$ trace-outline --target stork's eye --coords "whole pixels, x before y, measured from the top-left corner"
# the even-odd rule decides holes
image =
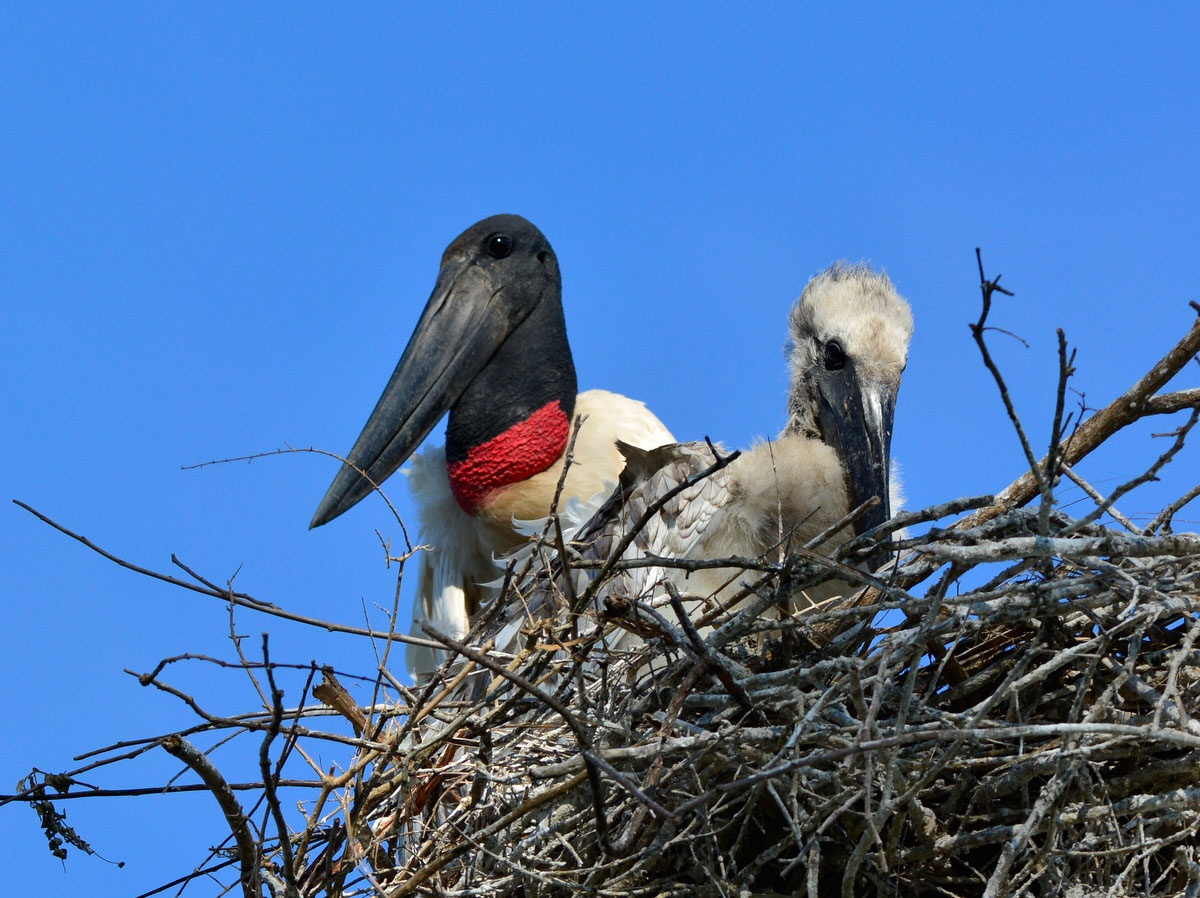
[[[500,233],[495,233],[486,238],[485,243],[486,250],[491,257],[495,259],[502,259],[510,255],[513,248],[513,241],[508,235]]]
[[[844,350],[839,342],[833,339],[824,345],[824,366],[827,371],[836,371],[841,370],[845,367],[846,361],[846,356]]]

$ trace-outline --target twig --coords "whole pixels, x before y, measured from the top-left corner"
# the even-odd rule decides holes
[[[369,722],[368,714],[356,703],[351,695],[339,681],[332,668],[325,666],[321,668],[323,678],[321,683],[313,689],[314,696],[336,711],[350,722],[356,735],[360,736],[364,733]]]
[[[519,688],[533,696],[557,713],[571,729],[581,748],[581,753],[588,763],[588,773],[592,785],[595,802],[597,834],[606,848],[606,853],[610,853],[612,847],[607,838],[607,823],[604,814],[602,785],[598,774],[600,756],[595,754],[591,737],[583,725],[570,710],[557,699],[520,675],[464,644],[440,632],[426,622],[421,625],[425,632],[456,652],[512,682]],[[645,799],[655,813],[669,819],[674,815],[643,795],[639,797]]]
[[[1141,413],[1141,417],[1164,414],[1172,414],[1182,410],[1193,409],[1200,407],[1200,388],[1191,388],[1174,392],[1156,395],[1146,400]]]
[[[281,854],[286,898],[299,898],[295,877],[294,860],[292,855],[290,834],[283,817],[282,810],[275,787],[275,776],[271,770],[270,746],[280,731],[283,717],[282,692],[276,685],[269,655],[269,636],[265,632],[262,636],[262,647],[263,663],[270,690],[270,724],[261,742],[259,756],[259,763],[266,801],[277,831]]]
[[[1047,489],[1051,489],[1057,480],[1061,463],[1063,434],[1070,421],[1064,420],[1065,400],[1068,382],[1075,372],[1074,361],[1076,353],[1073,349],[1068,353],[1066,339],[1061,328],[1056,331],[1058,344],[1059,372],[1057,384],[1055,410],[1053,418],[1049,448],[1045,461],[1044,481]],[[1039,510],[1039,533],[1046,536],[1049,532],[1049,519],[1053,506],[1052,495],[1047,495]]]
[[[207,784],[185,785],[134,787],[115,789],[90,788],[85,791],[57,793],[52,797],[54,801],[82,799],[124,798],[159,795],[184,794],[211,790]],[[41,797],[32,790],[22,792],[7,794],[0,794],[0,805],[15,802],[31,802]],[[322,785],[316,780],[288,779],[277,782],[278,788],[314,789]],[[262,789],[262,782],[242,782],[240,783],[227,783],[226,788],[232,792],[258,791]]]
[[[1111,505],[1140,485],[1155,480],[1162,469],[1173,460],[1184,447],[1187,437],[1200,418],[1200,409],[1194,409],[1189,418],[1173,435],[1175,439],[1167,450],[1161,454],[1145,472],[1121,485],[1111,493],[1108,499],[1087,515],[1071,524],[1065,531],[1068,534],[1084,529],[1108,510]]]
[[[250,825],[239,804],[222,775],[206,756],[188,741],[176,735],[165,737],[160,743],[165,750],[183,762],[199,776],[221,807],[237,845],[241,870],[241,881],[244,898],[257,898],[261,892],[259,873],[260,855],[257,842],[250,830]]]
[[[1172,518],[1182,509],[1200,496],[1200,484],[1197,484],[1176,500],[1167,505],[1146,528],[1146,532],[1153,533],[1161,529],[1164,534],[1172,534]]]
[[[1115,508],[1113,501],[1105,498],[1081,476],[1077,474],[1071,466],[1063,462],[1060,466],[1069,479],[1082,489],[1097,505],[1105,507],[1110,516],[1132,533],[1139,534],[1143,533],[1143,528],[1137,526]]]
[[[1200,320],[1196,320],[1181,340],[1143,376],[1123,394],[1079,426],[1066,443],[1063,456],[1067,464],[1074,465],[1114,434],[1143,416],[1155,393],[1180,371],[1200,350]],[[996,496],[996,504],[990,508],[981,510],[959,523],[963,529],[975,526],[1025,504],[1037,494],[1037,477],[1031,470],[1018,478]],[[1045,462],[1043,458],[1032,470],[1042,470]],[[1164,412],[1150,411],[1155,414]]]
[[[325,456],[336,460],[352,468],[369,483],[373,491],[379,494],[387,506],[393,517],[400,526],[404,540],[411,553],[412,547],[405,525],[397,510],[379,484],[369,477],[366,471],[351,463],[344,457],[337,453],[313,447],[294,447],[288,446],[282,449],[272,450],[181,466],[180,470],[186,471],[197,470],[210,466],[240,462],[250,463],[258,459],[287,454],[308,453]]]
[[[428,648],[442,648],[437,642],[397,633],[391,633],[346,625],[302,615],[288,611],[277,605],[259,600],[248,594],[204,586],[200,586],[129,562],[109,552],[83,536],[72,531],[23,502],[14,499],[12,502],[60,532],[78,541],[107,560],[141,575],[259,612],[283,619],[332,632],[383,639],[390,639]],[[172,556],[173,563],[178,561]]]
[[[976,248],[982,298],[981,314],[978,321],[969,325],[971,332],[983,359],[984,364],[996,383],[1003,403],[1016,432],[1038,490],[1047,504],[1052,504],[1052,496],[1045,472],[1048,468],[1038,462],[1013,403],[1003,376],[991,356],[986,344],[985,335],[993,297],[997,293],[1012,297],[1013,293],[999,285],[1001,275],[989,280],[985,275],[980,248]]]
[[[668,593],[671,606],[692,647],[707,667],[713,670],[719,680],[729,693],[744,709],[753,714],[761,720],[766,720],[745,689],[736,681],[722,658],[699,634],[688,612],[682,602],[677,589],[671,581],[663,581]]]

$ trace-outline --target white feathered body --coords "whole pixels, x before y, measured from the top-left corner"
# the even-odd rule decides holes
[[[529,541],[528,532],[514,522],[544,519],[551,511],[551,504],[562,475],[563,457],[543,472],[494,492],[474,515],[466,514],[451,493],[443,448],[435,447],[413,457],[406,473],[419,509],[421,543],[428,547],[419,557],[418,587],[413,609],[413,636],[424,637],[423,622],[459,640],[469,632],[472,617],[494,592],[493,585],[501,572],[496,560]],[[590,390],[577,395],[575,414],[580,423],[560,501],[601,502],[615,487],[625,462],[616,441],[647,449],[673,442],[672,434],[641,402],[604,390]],[[414,676],[429,674],[441,664],[444,652],[415,645],[408,647],[408,668]]]
[[[909,308],[885,275],[861,266],[838,264],[812,280],[790,315],[789,356],[792,372],[788,425],[777,439],[758,443],[728,464],[673,496],[637,533],[621,558],[634,562],[650,557],[689,562],[734,558],[778,562],[843,519],[852,509],[851,472],[836,440],[830,441],[819,425],[821,394],[813,385],[813,372],[824,366],[828,345],[835,342],[848,362],[834,361],[839,372],[845,364],[854,365],[867,425],[890,431],[890,412],[906,360],[913,322]],[[563,589],[560,564],[504,609],[505,625],[496,634],[496,647],[514,652],[526,625],[555,617],[566,593],[582,594],[595,574],[595,563],[606,561],[653,503],[715,463],[714,450],[706,442],[662,446],[649,451],[629,450],[620,488],[576,535],[579,553],[592,567],[576,565],[570,589]],[[709,619],[710,611],[732,611],[750,576],[744,567],[703,567],[693,570],[667,564],[625,567],[605,583],[584,614],[602,611],[606,596],[630,598],[661,610],[669,603],[667,582],[681,596],[692,620]],[[856,582],[833,578],[795,597],[785,613],[802,612],[825,600],[858,589]],[[846,527],[824,542],[818,550],[827,555],[855,534],[854,528]],[[894,512],[901,504],[898,479],[894,475],[882,484]],[[637,641],[617,635],[608,645],[630,645]]]
[[[848,510],[843,472],[835,453],[826,444],[801,436],[789,436],[758,444],[723,467],[677,493],[644,523],[622,555],[624,561],[659,558],[678,562],[729,559],[780,561],[841,520]],[[574,566],[571,589],[580,596],[596,574],[595,563],[605,562],[656,501],[715,463],[714,448],[705,443],[671,444],[646,451],[629,446],[620,488],[572,538],[583,564]],[[662,612],[672,622],[667,581],[679,595],[692,620],[704,619],[710,612],[735,611],[737,597],[753,574],[736,565],[691,570],[667,563],[628,567],[611,576],[584,612],[590,615],[604,609],[606,597],[636,600]],[[495,634],[495,646],[502,651],[517,652],[527,626],[556,616],[568,591],[563,588],[561,568],[552,576],[547,568],[532,589],[522,590],[501,615],[504,623]],[[796,597],[791,612],[800,611],[854,587],[834,579]],[[608,640],[609,648],[629,647],[639,642],[623,631]],[[847,528],[824,544],[822,551],[827,553],[853,535]],[[715,452],[728,454],[718,445]]]

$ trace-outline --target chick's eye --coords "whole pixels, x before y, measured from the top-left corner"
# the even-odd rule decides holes
[[[506,257],[511,253],[513,246],[513,241],[508,235],[500,233],[495,233],[486,238],[485,243],[486,250],[491,257],[495,259],[502,259]]]
[[[824,345],[824,366],[827,371],[836,371],[841,370],[845,367],[846,361],[845,353],[841,345],[836,341],[830,341]]]

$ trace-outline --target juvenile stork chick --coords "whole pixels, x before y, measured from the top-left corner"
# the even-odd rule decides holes
[[[636,535],[623,556],[627,559],[651,557],[696,561],[736,557],[777,561],[834,525],[867,500],[877,496],[880,502],[820,548],[824,553],[886,521],[891,516],[890,449],[895,403],[913,326],[911,310],[885,273],[840,262],[813,278],[789,313],[788,357],[791,372],[787,424],[778,438],[757,444],[725,466],[671,498]],[[586,559],[605,560],[655,501],[714,463],[713,449],[705,442],[690,442],[645,449],[622,446],[627,461],[620,487],[574,538]],[[746,577],[742,568],[722,567],[686,571],[670,565],[626,568],[605,584],[601,595],[625,596],[660,606],[666,602],[663,580],[670,580],[694,618],[731,598]],[[544,603],[555,601],[548,590],[509,608],[507,633],[514,638],[521,620],[550,614]],[[854,588],[845,581],[832,580],[798,598],[793,612]],[[582,593],[595,570],[576,569],[575,593]],[[872,559],[873,567],[887,559],[886,548]],[[516,644],[500,637],[496,645]]]

